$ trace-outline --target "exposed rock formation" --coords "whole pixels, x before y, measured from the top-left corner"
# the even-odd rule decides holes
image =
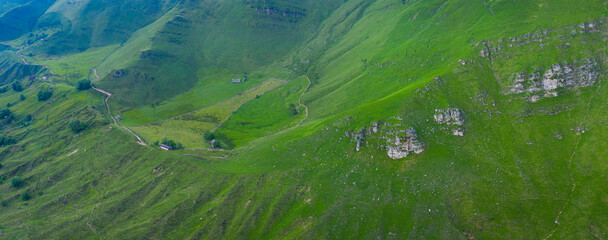
[[[593,85],[599,76],[598,63],[595,59],[585,58],[571,63],[555,64],[549,68],[541,75],[540,71],[534,72],[530,74],[523,72],[512,74],[511,79],[513,85],[508,87],[506,94],[535,93],[544,92],[543,96],[534,96],[528,99],[533,102],[538,101],[542,97],[557,96],[556,89],[566,87],[574,89],[582,87],[587,87]]]
[[[453,129],[452,131],[454,136],[462,136],[460,137],[464,136],[464,130],[461,128],[456,128],[458,129]]]
[[[355,133],[356,147],[356,151],[360,151],[362,142],[364,141],[365,137],[365,127],[364,127],[360,129],[360,130],[356,135]]]
[[[417,140],[417,136],[416,131],[412,128],[409,129],[401,130],[394,132],[393,131],[389,132],[387,136],[383,137],[387,140],[387,153],[390,158],[395,159],[401,159],[407,157],[411,153],[419,154],[424,151],[424,145]]]
[[[463,112],[463,111],[458,108],[448,108],[446,109],[435,109],[436,113],[434,116],[434,118],[437,123],[451,125],[463,125],[465,120],[465,116]]]
[[[457,108],[448,108],[446,109],[435,109],[436,114],[433,116],[435,121],[440,124],[445,124],[449,126],[451,125],[460,126],[464,125],[466,117],[464,113],[461,109]],[[464,129],[459,127],[457,128],[451,129],[453,136],[464,136]]]
[[[363,127],[355,133],[352,131],[345,131],[345,137],[352,137],[352,141],[356,142],[356,151],[361,151],[364,146],[374,145],[381,149],[386,150],[389,157],[393,159],[401,159],[406,157],[412,153],[419,154],[424,150],[424,144],[417,140],[417,136],[416,131],[412,128],[404,126],[402,117],[395,117],[385,122],[375,121],[377,122],[372,122],[370,127]]]

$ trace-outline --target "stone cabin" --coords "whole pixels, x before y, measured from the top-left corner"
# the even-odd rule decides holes
[[[172,149],[173,148],[167,145],[163,144],[159,146],[161,147],[160,148],[167,151],[171,151]]]
[[[236,79],[232,79],[232,83],[239,83],[244,82],[248,79],[247,78],[245,75],[243,79],[238,78]]]

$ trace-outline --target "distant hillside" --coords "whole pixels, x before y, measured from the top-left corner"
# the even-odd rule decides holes
[[[16,0],[9,0],[0,4],[0,33],[0,41],[13,40],[31,31],[35,26],[38,19],[42,16],[55,0],[22,1]]]
[[[605,239],[608,232],[608,64],[608,1],[567,0],[474,0],[173,0],[87,0],[25,1],[9,0],[0,2],[0,19],[31,19],[8,25],[0,45],[0,238],[25,239]],[[45,9],[42,14],[12,14],[31,7]]]
[[[247,2],[232,0],[219,2],[208,1],[183,3],[152,24],[137,32],[123,46],[101,63],[98,69],[102,80],[98,83],[103,87],[121,94],[114,98],[115,103],[129,107],[137,107],[147,104],[158,103],[190,88],[204,75],[211,75],[219,69],[238,73],[249,72],[276,62],[284,57],[295,47],[313,35],[323,19],[327,17],[331,10],[339,6],[340,1],[310,1],[295,2],[251,1]],[[117,77],[116,72],[124,73]]]

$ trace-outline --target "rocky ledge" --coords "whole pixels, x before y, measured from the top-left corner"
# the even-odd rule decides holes
[[[435,121],[440,124],[455,125],[463,125],[465,120],[465,116],[463,111],[458,108],[449,108],[445,109],[435,109],[436,114],[434,116]]]
[[[435,121],[439,124],[444,124],[450,126],[460,126],[464,125],[466,118],[465,114],[461,109],[457,108],[449,108],[445,109],[435,109],[436,114],[433,117]],[[459,127],[449,129],[454,136],[464,136],[465,129]]]
[[[533,96],[528,99],[534,103],[543,97],[556,97],[558,94],[555,90],[559,88],[565,88],[574,89],[591,86],[596,82],[600,74],[597,60],[589,58],[584,58],[580,60],[570,63],[554,64],[543,72],[540,70],[532,73],[522,72],[516,73],[511,75],[511,81],[514,85],[508,86],[505,94],[538,93],[545,92],[542,94]]]
[[[387,140],[387,148],[386,146],[388,156],[393,159],[401,159],[406,157],[412,153],[419,154],[424,151],[424,144],[417,140],[417,132],[412,128],[402,130],[388,132],[383,138]]]
[[[393,159],[402,159],[408,156],[412,153],[419,154],[424,151],[424,144],[417,140],[417,134],[413,127],[405,127],[403,120],[399,117],[394,117],[387,121],[382,123],[380,121],[372,122],[371,126],[367,127],[363,127],[356,132],[350,131],[345,132],[346,137],[351,137],[356,144],[356,151],[360,151],[365,145],[369,145],[369,140],[380,140],[380,149],[386,150],[388,156]]]

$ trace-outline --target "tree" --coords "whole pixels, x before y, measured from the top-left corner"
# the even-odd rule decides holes
[[[91,81],[87,79],[83,79],[83,80],[78,81],[77,85],[77,89],[82,91],[83,90],[87,90],[91,88]]]
[[[40,101],[44,101],[48,100],[52,97],[53,93],[52,90],[46,89],[41,89],[37,94],[38,100]]]
[[[215,148],[221,148],[221,144],[219,140],[214,140],[216,141],[213,141],[212,147]]]
[[[86,123],[81,122],[80,120],[74,119],[69,122],[68,126],[74,133],[78,133],[82,131],[87,127]]]
[[[10,117],[11,115],[12,117],[12,111],[10,109],[6,108],[1,110],[0,111],[0,119],[6,119]]]
[[[209,131],[205,131],[203,135],[204,139],[208,141],[210,141],[214,139],[215,139],[215,135]]]
[[[12,179],[11,182],[12,187],[18,188],[22,186],[23,186],[24,182],[24,180],[20,177],[16,177]]]
[[[11,144],[16,144],[16,140],[12,137],[8,136],[10,137],[4,136],[0,136],[0,147],[4,146],[13,145]]]
[[[183,149],[183,147],[182,143],[174,141],[175,140],[168,139],[165,137],[161,140],[161,144],[163,144],[169,146],[173,149]],[[155,143],[157,143],[156,141]]]
[[[299,114],[299,113],[295,105],[294,104],[290,104],[289,107],[288,107],[292,114],[292,115],[296,115]]]
[[[30,195],[29,191],[25,190],[23,193],[22,195],[21,193],[21,197],[23,201],[27,201],[31,199],[31,195]]]
[[[20,101],[24,101],[26,98],[22,93],[20,96]]]
[[[19,92],[23,91],[23,86],[17,81],[16,81],[11,84],[13,85],[11,85],[14,91]]]

